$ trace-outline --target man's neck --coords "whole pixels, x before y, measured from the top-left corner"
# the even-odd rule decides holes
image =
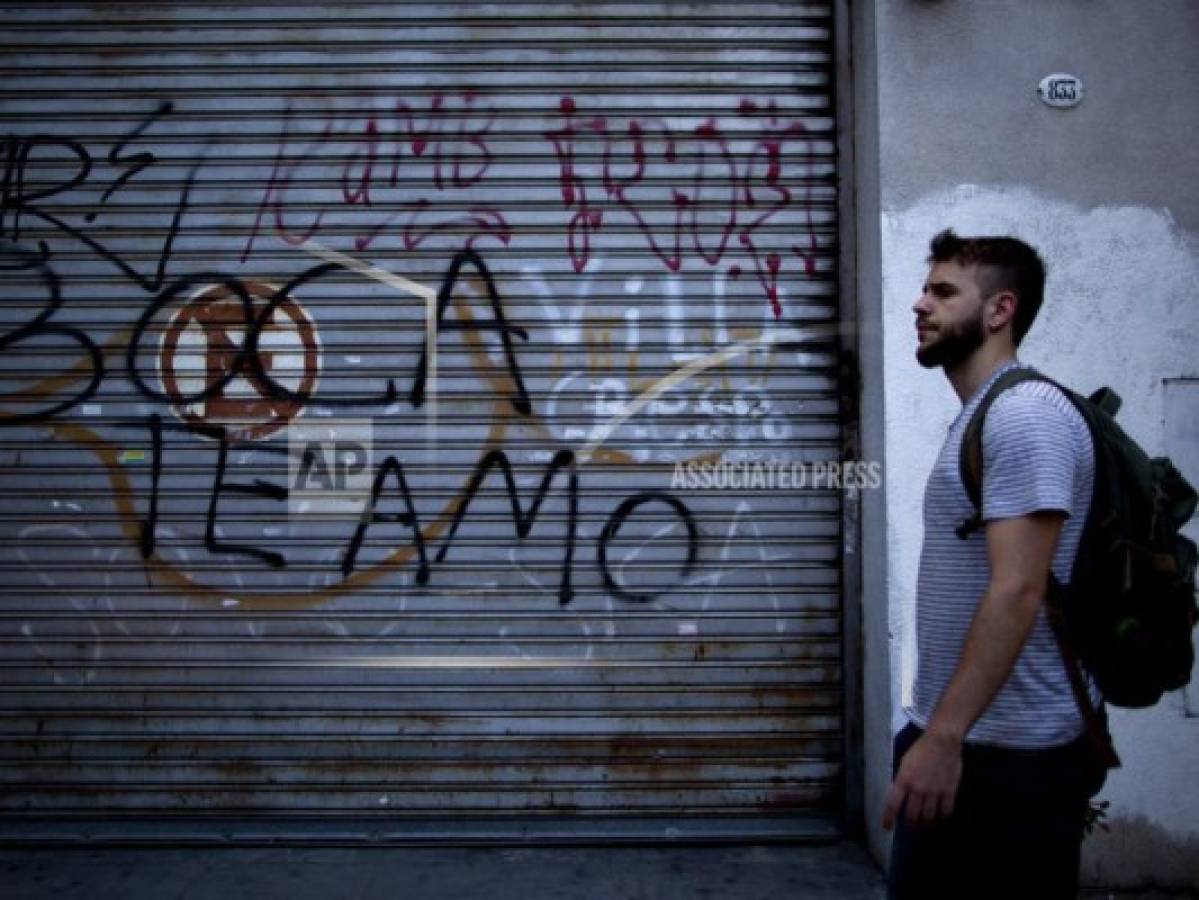
[[[946,369],[945,373],[961,402],[965,404],[999,367],[1015,359],[1014,349],[999,342],[989,342],[981,347],[973,354],[952,370]]]

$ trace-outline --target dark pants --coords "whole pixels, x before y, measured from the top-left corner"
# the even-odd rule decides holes
[[[1080,851],[1087,801],[1101,788],[1105,774],[1087,735],[1069,744],[1045,750],[1013,750],[966,744],[963,753],[963,773],[952,816],[935,824],[910,828],[900,819],[894,831],[888,880],[890,898],[897,900],[940,898],[1076,898]],[[920,729],[910,724],[895,739],[895,768],[920,734]]]

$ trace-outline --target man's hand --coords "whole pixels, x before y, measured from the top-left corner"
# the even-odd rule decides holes
[[[883,816],[884,828],[891,829],[906,801],[905,818],[909,825],[934,822],[951,814],[962,772],[962,740],[1010,674],[1037,617],[1046,588],[1051,560],[1066,515],[1055,510],[988,522],[986,533],[990,575],[987,589],[974,616],[959,663],[930,720],[928,730],[908,749],[886,799]]]
[[[889,831],[893,828],[902,809],[909,828],[931,823],[951,815],[962,772],[962,744],[959,739],[930,731],[922,735],[905,754],[887,796],[883,813],[883,827]]]

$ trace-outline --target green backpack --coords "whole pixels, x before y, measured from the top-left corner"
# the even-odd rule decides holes
[[[1032,369],[1016,368],[1000,376],[981,401],[964,434],[960,462],[962,480],[976,513],[957,530],[962,539],[981,526],[982,432],[985,414],[998,395],[1019,382],[1034,380],[1052,383],[1078,408],[1094,441],[1095,486],[1068,587],[1052,579],[1046,607],[1071,677],[1072,687],[1090,727],[1096,718],[1078,670],[1079,662],[1093,678],[1107,702],[1123,707],[1145,707],[1156,703],[1164,692],[1181,688],[1189,682],[1194,661],[1192,634],[1198,615],[1195,592],[1196,544],[1179,532],[1195,512],[1197,495],[1168,458],[1151,458],[1113,419],[1122,401],[1107,387],[1085,399]]]

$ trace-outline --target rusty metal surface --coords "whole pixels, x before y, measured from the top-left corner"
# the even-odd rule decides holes
[[[821,3],[201,4],[141,2],[0,7],[0,123],[5,135],[0,240],[0,809],[7,816],[127,814],[401,816],[798,814],[835,819],[843,787],[843,521],[847,438],[837,251],[838,203],[830,4]],[[353,435],[365,465],[341,464],[330,438],[324,476],[301,451],[300,428]],[[367,479],[350,510],[297,485],[333,486],[339,477]],[[738,485],[683,478],[720,462],[744,477]],[[792,484],[761,482],[786,467]]]

